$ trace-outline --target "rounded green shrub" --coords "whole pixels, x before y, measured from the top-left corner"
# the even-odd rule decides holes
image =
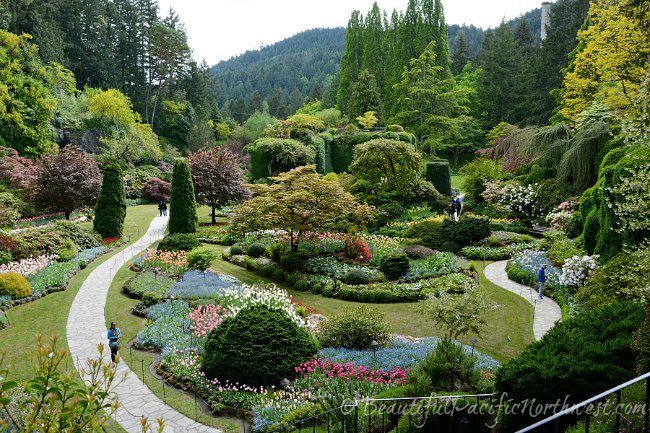
[[[218,257],[215,251],[206,247],[202,247],[191,251],[187,257],[187,263],[190,268],[204,271],[209,268],[211,263]]]
[[[259,305],[244,309],[233,317],[226,317],[220,325],[212,331],[206,342],[203,364],[206,374],[221,381],[237,382],[251,386],[265,386],[278,384],[283,378],[292,379],[295,374],[294,367],[308,360],[316,351],[316,346],[308,333],[289,318],[284,312],[270,309],[266,306]]]
[[[464,246],[483,239],[490,236],[491,232],[489,219],[483,218],[464,217],[456,221],[450,219],[446,219],[443,224],[444,234],[445,241],[451,241]]]
[[[343,313],[336,315],[320,324],[318,330],[318,335],[323,347],[344,347],[354,349],[362,349],[371,348],[373,340],[378,345],[385,345],[389,340],[389,329],[384,319],[383,315],[378,309],[362,306],[356,309],[346,309]]]
[[[159,242],[158,247],[158,251],[177,251],[181,250],[185,251],[189,251],[201,245],[195,235],[187,233],[177,233],[175,234],[170,234],[166,236]]]
[[[265,245],[261,243],[254,243],[250,245],[249,245],[247,249],[246,250],[246,254],[252,257],[259,257],[263,255],[266,249]]]
[[[78,251],[77,245],[71,240],[67,240],[61,248],[57,249],[56,253],[59,257],[59,261],[63,262],[68,261],[75,257]]]
[[[354,269],[345,273],[341,278],[344,283],[351,285],[364,285],[369,283],[369,275],[361,269]]]
[[[231,245],[230,250],[230,254],[233,255],[240,255],[244,254],[244,249],[242,245],[238,243],[234,243],[236,244]]]
[[[271,244],[267,247],[265,251],[265,255],[272,260],[279,263],[281,257],[287,250],[287,244],[280,242],[276,242]]]
[[[97,247],[101,245],[101,236],[98,234],[85,229],[79,224],[68,221],[56,221],[53,225],[53,230],[64,238],[72,241],[81,249]]]
[[[430,256],[434,254],[436,250],[420,245],[410,245],[405,247],[404,251],[407,256],[412,259],[422,259]]]
[[[380,269],[387,277],[395,279],[400,277],[407,273],[410,268],[410,260],[406,255],[402,254],[397,254],[395,255],[388,255],[383,257],[380,262]]]
[[[413,225],[405,232],[405,237],[419,239],[420,244],[433,249],[440,249],[445,240],[445,233],[442,222],[438,221],[424,221]]]
[[[9,296],[14,299],[21,299],[31,295],[31,288],[25,276],[14,272],[9,272],[0,274],[0,296]]]
[[[281,265],[289,270],[293,270],[301,268],[305,260],[309,257],[309,252],[300,250],[296,252],[286,251],[280,258],[280,265]]]

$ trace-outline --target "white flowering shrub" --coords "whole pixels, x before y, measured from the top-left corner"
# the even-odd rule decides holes
[[[533,185],[529,184],[528,186],[514,185],[508,185],[504,188],[501,202],[509,211],[520,214],[532,220],[542,217],[542,211],[539,206],[539,196],[537,192],[539,185],[535,184]]]
[[[280,310],[284,312],[297,324],[302,327],[305,326],[304,320],[297,314],[289,296],[286,290],[274,286],[266,287],[255,285],[242,284],[239,286],[234,286],[224,289],[223,294],[220,298],[220,302],[228,311],[229,316],[234,316],[244,309],[251,306],[258,305],[264,305],[274,310]]]
[[[586,256],[574,256],[565,260],[562,270],[559,276],[559,280],[560,284],[573,288],[578,288],[584,285],[587,279],[598,267],[597,263],[598,255],[590,256],[584,255]]]

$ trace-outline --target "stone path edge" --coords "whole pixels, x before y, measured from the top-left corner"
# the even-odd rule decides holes
[[[167,217],[155,217],[145,234],[131,245],[116,253],[101,264],[89,274],[79,290],[71,306],[67,324],[67,337],[69,349],[75,364],[79,368],[81,360],[98,357],[97,346],[101,342],[107,347],[105,305],[111,283],[117,271],[127,262],[149,246],[163,237],[167,223]],[[218,429],[203,425],[164,404],[129,368],[125,363],[121,362],[117,367],[117,377],[127,376],[115,389],[120,406],[115,414],[115,419],[128,433],[142,433],[140,420],[146,416],[151,422],[158,418],[164,419],[164,432],[223,433]],[[104,352],[104,361],[109,361],[108,348]]]
[[[514,282],[508,278],[506,270],[507,260],[502,260],[490,264],[485,267],[484,272],[485,277],[494,284],[523,298],[533,305],[534,309],[533,328],[533,333],[536,341],[538,341],[553,327],[556,322],[561,320],[562,315],[560,306],[553,300],[547,297],[539,299],[537,291],[527,286]]]

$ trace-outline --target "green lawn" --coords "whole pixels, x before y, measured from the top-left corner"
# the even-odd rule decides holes
[[[482,272],[483,264],[478,262],[481,289],[486,291],[489,300],[499,308],[486,313],[487,325],[482,334],[478,336],[468,335],[460,340],[467,344],[474,338],[480,341],[476,345],[477,349],[502,362],[517,355],[529,344],[534,341],[532,328],[533,308],[526,300],[495,285],[485,279]],[[368,304],[383,312],[394,333],[418,337],[427,336],[442,336],[445,331],[414,311],[414,303],[399,303],[397,304]],[[357,307],[364,304],[323,297],[319,295],[296,291],[283,286],[293,297],[315,308],[324,315],[329,316],[340,312],[344,309]],[[272,282],[243,268],[218,258],[212,265],[213,269],[230,274],[247,283]],[[220,255],[225,246],[209,245]]]

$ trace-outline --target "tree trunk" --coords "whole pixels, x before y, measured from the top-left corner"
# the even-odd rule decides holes
[[[66,220],[70,221],[68,220],[70,220],[71,212],[72,211],[65,211],[65,216]]]
[[[213,226],[215,223],[216,225],[216,216],[215,218],[216,207],[215,205],[211,205],[211,209],[212,211],[211,216]]]

